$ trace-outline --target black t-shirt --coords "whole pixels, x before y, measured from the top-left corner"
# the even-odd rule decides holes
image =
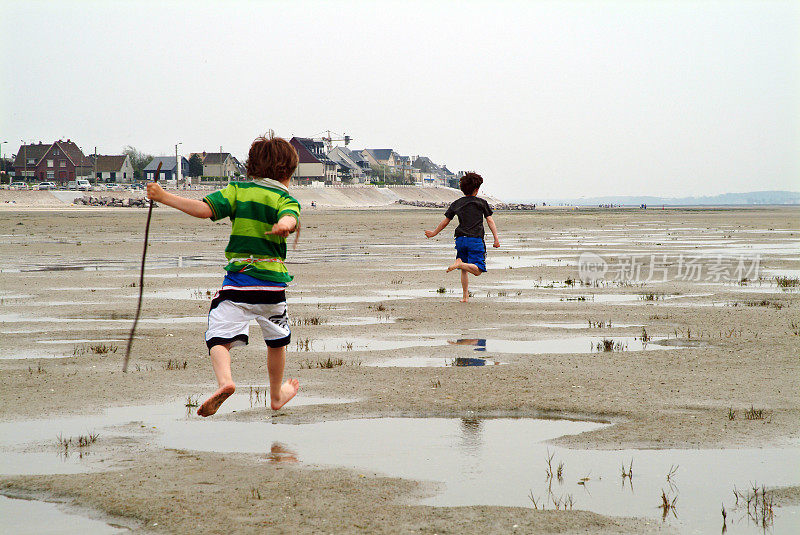
[[[460,223],[455,230],[455,237],[462,236],[484,238],[483,218],[491,216],[493,212],[486,200],[475,196],[465,196],[458,199],[452,203],[445,213],[445,217],[452,220],[456,215]]]

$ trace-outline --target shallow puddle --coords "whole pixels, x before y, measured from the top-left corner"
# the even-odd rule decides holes
[[[629,294],[601,293],[578,292],[554,294],[546,293],[530,296],[500,296],[501,300],[510,302],[531,303],[556,303],[560,302],[567,303],[589,304],[598,303],[616,305],[614,304],[637,305],[653,305],[664,304],[673,305],[678,300],[693,298],[714,296],[714,293],[706,293],[675,295],[671,295],[655,293]],[[701,306],[705,303],[691,303],[691,306]]]
[[[448,344],[472,347],[474,351],[498,353],[539,354],[601,353],[606,352],[631,351],[647,351],[673,349],[684,347],[698,347],[692,343],[675,339],[651,339],[645,343],[640,337],[628,336],[581,336],[577,337],[535,340],[505,340],[501,339],[465,338],[447,342]]]
[[[71,353],[67,354],[63,353],[55,354],[44,353],[40,351],[32,350],[13,351],[5,350],[0,350],[0,360],[17,360],[40,359],[60,359],[69,358],[75,356]]]
[[[210,301],[216,293],[218,289],[170,289],[168,290],[164,289],[147,292],[145,296],[149,298],[187,300],[193,300]],[[138,297],[138,293],[135,295],[127,296],[129,297]]]
[[[198,392],[182,399],[167,403],[138,406],[111,407],[98,414],[83,416],[71,416],[15,421],[0,421],[0,474],[9,475],[36,474],[60,474],[79,473],[106,468],[104,457],[96,452],[97,447],[73,448],[65,452],[58,447],[57,436],[76,441],[78,437],[98,433],[100,442],[115,437],[127,437],[165,429],[182,421],[201,420],[196,414],[197,406],[214,390],[210,385],[207,391]],[[268,400],[268,390],[266,385],[238,385],[236,393],[227,399],[216,414],[223,415],[246,410],[264,410]],[[291,402],[292,406],[350,403],[358,400],[303,395],[301,391]]]
[[[501,363],[491,359],[464,357],[447,358],[435,357],[399,357],[368,364],[369,366],[378,367],[462,367],[499,365]]]
[[[12,300],[29,299],[35,297],[35,296],[28,294],[15,294],[3,292],[0,292],[0,300]]]
[[[748,522],[746,512],[733,503],[733,489],[745,490],[755,481],[768,487],[800,484],[800,449],[714,450],[626,450],[612,451],[576,450],[550,446],[544,442],[558,437],[598,429],[607,424],[581,421],[528,419],[487,419],[473,418],[399,418],[359,419],[299,425],[273,424],[266,422],[179,422],[165,430],[161,443],[166,447],[192,450],[259,453],[272,462],[289,459],[312,465],[335,465],[410,479],[443,482],[442,490],[422,503],[437,506],[487,505],[532,507],[531,497],[553,510],[553,499],[562,504],[572,498],[572,507],[608,515],[661,519],[661,491],[677,498],[674,518],[671,513],[664,521],[685,532],[707,533],[721,531],[721,503],[728,509],[728,532],[761,533],[760,529]],[[777,507],[771,533],[794,533],[800,522],[800,507]],[[627,465],[633,460],[633,488],[627,478],[623,485],[620,466]],[[552,454],[553,479],[545,479],[548,454]],[[563,462],[561,481],[556,477],[557,467]],[[665,478],[674,469],[669,483]]]
[[[92,343],[124,342],[128,340],[124,339],[61,339],[59,340],[37,340],[37,343],[44,344],[52,344],[56,345],[69,344]]]
[[[68,510],[62,505],[56,503],[18,498],[0,495],[0,518],[2,518],[2,533],[27,534],[70,535],[77,533],[94,535],[126,533],[128,529],[110,525],[103,521],[83,516],[76,510]]]
[[[323,325],[340,326],[358,326],[367,325],[388,324],[395,323],[395,320],[387,316],[377,316],[375,317],[354,317],[342,320],[336,320],[324,322]]]
[[[559,257],[544,255],[521,255],[523,256],[505,257],[495,257],[487,256],[486,263],[488,270],[497,269],[516,269],[536,267],[548,267],[577,266],[578,262],[577,255],[573,258],[564,258],[568,255],[558,255]]]
[[[411,340],[394,340],[351,338],[324,338],[314,339],[308,338],[295,340],[290,347],[300,355],[307,352],[338,352],[361,351],[380,351],[393,350],[412,347],[429,347],[446,345],[447,341],[443,339],[415,335]]]
[[[800,269],[777,268],[773,269],[766,269],[762,270],[763,273],[776,277],[796,278],[800,278]]]
[[[20,272],[47,272],[70,271],[105,271],[138,270],[141,264],[140,260],[102,258],[71,261],[61,258],[58,262],[48,261],[37,262],[33,261],[25,263],[24,267],[3,267],[0,271],[5,273]],[[153,269],[201,267],[220,265],[217,257],[193,256],[161,257],[147,258],[146,267]]]
[[[556,329],[605,329],[620,328],[643,327],[643,324],[620,324],[609,321],[599,321],[595,322],[585,321],[583,322],[545,322],[528,324],[529,326]]]
[[[287,296],[287,304],[329,304],[334,305],[340,303],[376,303],[387,300],[387,296],[375,296],[377,295],[363,296],[346,295],[338,296],[320,296],[318,295],[310,296],[296,295]],[[409,300],[411,297],[407,297]]]
[[[79,325],[99,324],[132,324],[133,318],[62,318],[35,316],[15,313],[8,314],[0,314],[0,323],[75,323]],[[174,324],[197,323],[207,323],[208,319],[206,315],[202,316],[187,316],[164,318],[140,318],[139,324]],[[21,332],[43,332],[35,330],[33,331],[18,331]]]
[[[373,471],[395,477],[444,483],[439,492],[421,503],[436,506],[488,505],[532,507],[532,499],[549,509],[571,502],[573,508],[609,515],[645,517],[660,520],[661,491],[676,499],[676,509],[663,520],[683,532],[706,533],[721,530],[720,505],[727,507],[729,532],[760,533],[741,506],[736,507],[733,490],[747,491],[755,482],[768,488],[800,484],[800,448],[776,448],[725,450],[624,450],[612,451],[578,450],[552,446],[545,443],[557,437],[600,429],[610,424],[587,421],[521,418],[389,418],[344,420],[295,425],[275,423],[270,419],[243,422],[195,418],[181,401],[160,405],[110,408],[101,415],[0,423],[0,443],[5,451],[0,458],[0,473],[69,473],[104,467],[98,455],[62,457],[55,449],[54,433],[68,437],[97,431],[101,441],[112,436],[128,436],[140,429],[166,448],[221,452],[260,453],[267,462],[293,461],[312,465],[341,466],[361,471]],[[221,413],[260,407],[263,398],[254,398],[253,391],[265,392],[265,385],[244,386],[223,406]],[[800,524],[800,507],[776,507],[770,533],[794,533]],[[53,442],[52,452],[17,453],[22,445]],[[621,478],[621,466],[632,463],[633,480]],[[550,456],[553,477],[545,476]],[[305,401],[342,402],[323,398]],[[292,404],[303,404],[301,395]]]

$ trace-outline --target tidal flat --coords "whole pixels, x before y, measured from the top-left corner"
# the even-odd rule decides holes
[[[295,278],[287,290],[292,333],[285,375],[300,379],[298,398],[276,413],[265,406],[266,350],[255,323],[247,347],[234,349],[232,367],[238,390],[215,416],[201,420],[193,410],[215,387],[203,335],[210,298],[221,282],[229,223],[196,220],[163,207],[153,211],[142,312],[127,374],[120,367],[136,305],[145,210],[69,208],[57,210],[4,209],[0,214],[0,378],[0,494],[70,505],[105,526],[145,533],[635,533],[663,532],[794,533],[800,528],[800,300],[796,275],[800,266],[800,209],[794,207],[634,209],[547,209],[530,212],[495,212],[502,247],[488,250],[488,272],[470,280],[471,302],[461,304],[459,276],[443,272],[454,256],[451,226],[431,241],[422,234],[441,220],[442,209],[304,210],[302,231],[295,250],[290,243],[287,266]],[[591,280],[581,281],[586,258],[603,260],[590,266]],[[447,363],[479,359],[498,365],[462,366]],[[27,514],[10,499],[2,510]]]

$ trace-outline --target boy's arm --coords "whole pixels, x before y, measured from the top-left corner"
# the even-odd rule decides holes
[[[434,231],[430,231],[426,230],[425,234],[427,238],[431,238],[435,236],[445,228],[449,223],[452,220],[446,217],[442,221]]]
[[[147,197],[152,200],[172,207],[197,218],[210,218],[213,214],[211,208],[203,201],[181,197],[165,191],[158,183],[147,183]]]
[[[270,235],[273,234],[286,237],[296,229],[298,221],[294,215],[284,215],[273,225],[271,230],[264,234]]]
[[[486,219],[488,225],[493,235],[494,239],[493,247],[497,248],[500,247],[500,243],[496,225],[492,217],[493,216],[487,216]]]

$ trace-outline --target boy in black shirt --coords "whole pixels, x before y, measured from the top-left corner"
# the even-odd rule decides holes
[[[471,172],[464,175],[460,180],[460,188],[465,195],[452,203],[445,213],[445,218],[434,231],[425,231],[426,238],[430,238],[435,236],[448,225],[454,216],[458,216],[459,224],[455,231],[455,246],[457,253],[455,262],[447,268],[447,273],[456,269],[461,270],[462,296],[461,302],[467,302],[469,297],[468,284],[468,273],[477,276],[486,271],[483,219],[485,217],[494,238],[493,248],[501,247],[495,223],[492,217],[492,210],[485,200],[477,197],[478,191],[483,181],[482,177],[476,173]]]

